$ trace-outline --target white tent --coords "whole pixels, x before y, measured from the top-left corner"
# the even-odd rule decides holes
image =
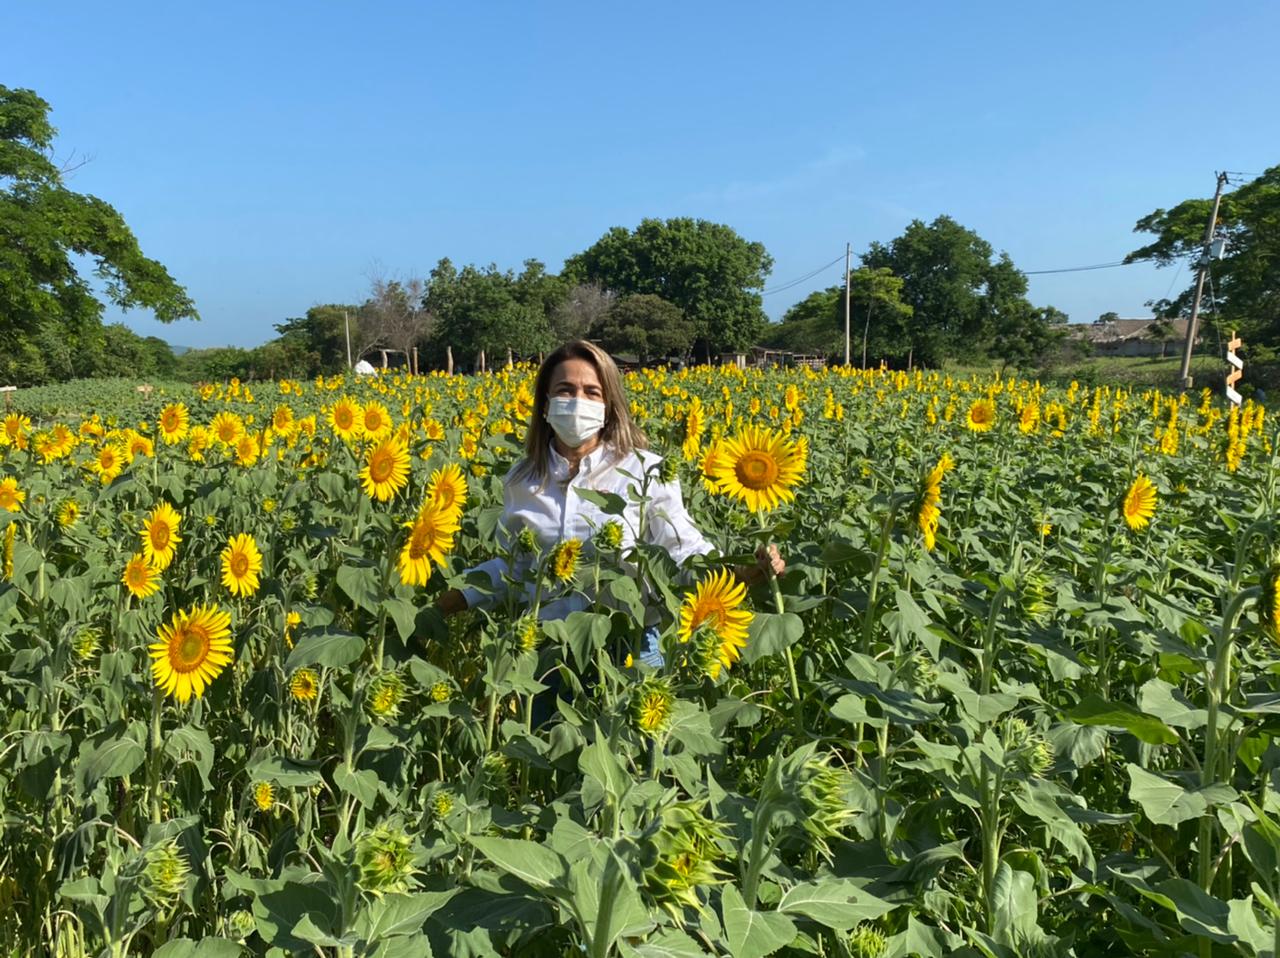
[[[357,375],[374,375],[377,371],[374,366],[364,359],[360,359],[355,365],[354,370]]]

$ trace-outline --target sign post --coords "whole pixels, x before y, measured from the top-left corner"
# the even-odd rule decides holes
[[[1242,345],[1242,341],[1233,330],[1227,346],[1226,358],[1230,368],[1226,377],[1226,397],[1231,404],[1237,407],[1241,406],[1242,396],[1234,387],[1236,383],[1242,378],[1243,360],[1235,353]]]

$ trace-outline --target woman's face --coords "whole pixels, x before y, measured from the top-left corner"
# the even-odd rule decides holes
[[[592,363],[578,358],[569,358],[557,365],[553,371],[550,380],[549,398],[578,398],[603,403],[607,400],[597,372]]]

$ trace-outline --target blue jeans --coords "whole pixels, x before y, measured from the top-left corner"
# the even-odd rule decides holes
[[[639,661],[652,668],[661,668],[665,661],[659,646],[659,629],[655,626],[650,626],[644,630],[642,638],[643,646],[638,657]]]

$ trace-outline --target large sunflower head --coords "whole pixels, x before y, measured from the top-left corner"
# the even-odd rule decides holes
[[[227,410],[223,410],[217,414],[211,422],[209,428],[213,439],[226,448],[233,448],[238,441],[245,433],[245,426],[243,420],[236,414]]]
[[[1155,513],[1157,501],[1157,494],[1154,484],[1140,472],[1133,481],[1125,495],[1122,505],[1123,515],[1126,523],[1131,530],[1137,531],[1146,527]]]
[[[295,701],[308,702],[315,700],[319,694],[320,680],[318,673],[314,669],[303,667],[294,672],[290,680],[289,687],[290,694]]]
[[[330,425],[336,435],[345,442],[351,442],[361,436],[363,412],[359,403],[349,396],[343,396],[334,403],[329,412],[329,419]]]
[[[160,503],[150,514],[145,522],[141,533],[143,553],[148,563],[160,571],[166,569],[173,561],[178,543],[182,541],[179,531],[181,516],[167,503]]]
[[[122,446],[115,442],[105,442],[99,447],[90,468],[98,475],[102,484],[107,485],[120,475],[125,465],[126,455]]]
[[[996,404],[991,398],[983,398],[974,401],[967,410],[965,425],[968,430],[975,432],[987,432],[994,427],[996,420]]]
[[[418,514],[414,520],[405,524],[410,531],[399,557],[398,568],[401,581],[412,586],[424,586],[429,581],[433,562],[443,570],[447,554],[453,550],[454,536],[459,528],[456,512],[440,509],[429,502]]]
[[[161,438],[166,445],[173,445],[185,438],[188,433],[190,417],[186,405],[182,403],[172,403],[163,408],[159,417],[158,422]]]
[[[135,598],[142,599],[153,595],[159,588],[161,584],[159,572],[147,562],[145,555],[137,552],[127,563],[121,580],[126,588]]]
[[[194,694],[199,699],[204,690],[232,660],[233,652],[229,634],[230,615],[215,606],[196,605],[190,611],[177,611],[167,625],[161,625],[157,631],[158,641],[149,646],[154,680],[160,689],[184,703]]]
[[[383,439],[392,432],[393,425],[391,416],[387,407],[382,403],[375,401],[371,401],[363,407],[361,419],[361,432],[367,439],[375,441]]]
[[[221,581],[234,595],[248,597],[254,595],[260,587],[259,576],[263,567],[263,558],[252,535],[246,533],[232,536],[220,556],[222,574]]]
[[[365,493],[372,498],[384,502],[390,500],[407,484],[410,470],[410,461],[407,449],[398,438],[392,437],[381,441],[370,447],[365,457],[365,462],[360,472],[360,476]]]
[[[460,467],[454,463],[449,463],[432,473],[428,482],[426,493],[427,499],[444,509],[460,512],[466,503],[468,495],[467,481]]]
[[[701,628],[707,630],[715,637],[715,656],[704,664],[707,674],[713,679],[717,678],[722,667],[729,667],[737,660],[746,644],[747,631],[754,614],[741,606],[746,596],[745,585],[737,581],[728,570],[721,570],[701,580],[692,595],[687,596],[681,608],[678,636],[682,642],[689,642]]]
[[[709,474],[719,492],[739,498],[753,511],[766,511],[794,498],[793,488],[801,481],[805,469],[806,445],[788,439],[781,433],[765,427],[746,426],[734,437],[721,440],[714,453],[709,452],[703,463],[704,473]]]

